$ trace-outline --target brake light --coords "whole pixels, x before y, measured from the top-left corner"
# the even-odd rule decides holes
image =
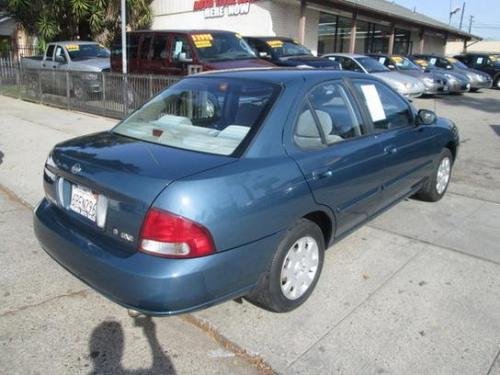
[[[206,228],[198,224],[183,217],[179,216],[157,209],[150,209],[147,213],[141,231],[139,245],[139,250],[143,252],[158,256],[176,258],[189,258],[205,256],[214,253],[215,248],[211,234]]]

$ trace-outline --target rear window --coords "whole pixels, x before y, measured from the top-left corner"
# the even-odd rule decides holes
[[[198,77],[185,79],[169,88],[154,98],[113,129],[114,132],[126,136],[167,146],[220,155],[231,155],[249,141],[267,114],[279,91],[279,86],[271,83],[259,82],[241,79],[206,77]]]

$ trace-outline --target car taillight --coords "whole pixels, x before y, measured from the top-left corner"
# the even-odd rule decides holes
[[[157,209],[150,209],[147,213],[141,231],[139,245],[139,250],[143,252],[158,256],[177,258],[189,258],[205,256],[214,253],[215,249],[212,237],[208,230],[204,227],[183,217],[179,216]]]

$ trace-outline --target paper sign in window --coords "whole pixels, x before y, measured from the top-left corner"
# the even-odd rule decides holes
[[[380,97],[375,85],[361,85],[361,89],[363,94],[366,101],[366,104],[370,113],[373,122],[381,121],[386,119],[386,115],[383,106],[381,102]]]
[[[482,57],[478,57],[477,60],[476,64],[477,63],[478,64],[482,64],[484,60],[484,58]]]

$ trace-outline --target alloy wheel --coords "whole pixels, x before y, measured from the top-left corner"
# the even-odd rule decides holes
[[[445,190],[447,186],[450,179],[451,167],[451,163],[450,158],[446,157],[441,160],[441,161],[438,168],[436,180],[436,189],[437,193],[441,195]]]

